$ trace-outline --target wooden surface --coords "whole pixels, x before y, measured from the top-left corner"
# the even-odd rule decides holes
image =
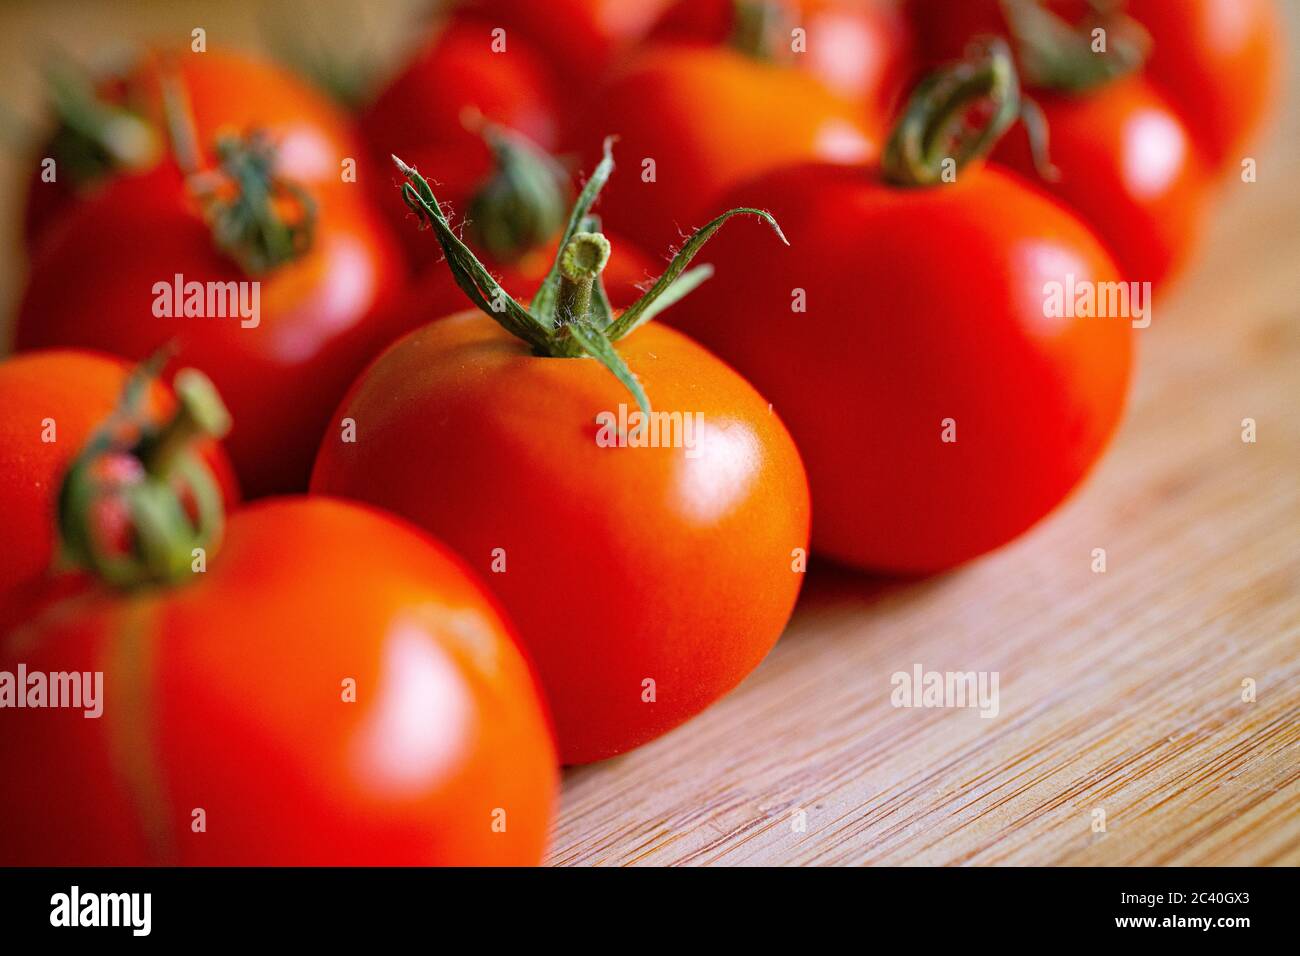
[[[768,660],[732,695],[681,729],[625,757],[567,772],[551,858],[557,864],[1300,864],[1300,226],[1300,129],[1291,109],[1259,155],[1259,183],[1229,182],[1197,266],[1157,309],[1155,325],[1139,333],[1140,367],[1127,420],[1099,470],[1067,505],[1018,542],[957,572],[921,582],[886,582],[815,564],[791,628]],[[247,3],[99,4],[9,2],[0,11],[0,61],[20,115],[35,115],[36,78],[16,69],[42,35],[84,55],[113,39],[205,25],[225,42],[253,43],[258,33]],[[1001,713],[991,720],[967,710],[894,709],[890,674],[917,664],[936,671],[998,671]],[[13,229],[19,153],[3,156],[0,216]],[[13,261],[0,265],[0,299],[11,304],[20,274]],[[1287,0],[1292,50],[1299,49],[1296,3]],[[1241,420],[1258,421],[1258,443],[1241,442]],[[1093,548],[1106,548],[1108,571],[1091,572]],[[398,34],[372,4],[363,20]],[[1246,677],[1257,683],[1257,702],[1240,699]],[[1093,833],[1095,809],[1105,810],[1107,831]]]

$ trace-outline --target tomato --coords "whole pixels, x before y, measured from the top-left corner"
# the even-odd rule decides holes
[[[223,546],[189,582],[116,591],[92,582],[52,603],[0,640],[0,673],[102,673],[98,719],[86,719],[85,709],[1,709],[0,758],[8,769],[0,778],[0,865],[533,865],[541,859],[554,800],[556,775],[552,735],[532,675],[494,601],[444,548],[394,519],[358,506],[319,497],[260,502],[230,517]]]
[[[772,49],[764,50],[789,64],[806,70],[831,90],[846,99],[862,101],[868,109],[870,121],[877,126],[887,119],[910,69],[911,32],[896,5],[885,0],[677,0],[658,23],[650,39],[704,42],[716,45],[748,41],[739,31],[746,29],[745,17],[754,18],[760,30],[767,25],[766,38]],[[793,29],[803,29],[799,51],[794,51]]]
[[[962,157],[925,125],[917,136],[933,146],[926,161],[956,156],[960,166],[955,181],[899,186],[892,148],[882,171],[809,163],[769,173],[727,195],[723,203],[755,201],[771,211],[789,236],[790,250],[773,250],[737,229],[709,251],[717,276],[668,314],[668,320],[720,355],[763,392],[788,424],[807,465],[814,507],[813,549],[863,569],[923,574],[951,567],[1004,544],[1045,516],[1084,476],[1117,426],[1131,370],[1130,317],[1078,318],[1049,302],[1050,283],[1061,283],[1061,292],[1118,279],[1116,266],[1090,229],[1062,207],[1008,174],[980,163],[978,149]],[[945,103],[934,121],[945,124],[951,115]],[[968,74],[952,86],[972,84]]]
[[[783,630],[799,589],[809,518],[806,481],[798,453],[777,416],[744,380],[685,336],[649,324],[622,337],[618,322],[603,325],[586,304],[599,263],[581,278],[565,270],[587,269],[607,240],[570,230],[562,247],[556,312],[545,313],[535,299],[530,311],[464,313],[428,324],[394,344],[360,378],[335,414],[342,428],[322,443],[312,480],[312,491],[356,498],[390,510],[435,533],[487,577],[519,629],[551,703],[563,761],[580,764],[624,752],[672,729],[732,688],[761,661]],[[453,243],[454,233],[440,215],[436,225],[452,266],[489,301],[499,297]],[[671,287],[667,276],[623,315],[629,318]],[[608,157],[582,197],[575,220],[608,174]],[[669,277],[698,250],[699,239],[675,258]],[[661,417],[639,422],[647,397]],[[522,325],[519,339],[489,319]],[[544,328],[541,316],[550,314],[561,320]]]
[[[875,154],[874,140],[859,117],[860,108],[833,95],[807,73],[774,65],[725,48],[668,46],[650,47],[615,74],[586,119],[583,145],[598,143],[606,133],[615,133],[634,173],[611,182],[601,205],[602,215],[645,249],[662,249],[681,241],[685,232],[713,217],[721,193],[735,183],[786,163],[817,159],[839,162],[864,162]]]
[[[54,350],[15,356],[0,363],[0,456],[0,542],[0,596],[28,586],[51,568],[55,555],[54,515],[63,474],[99,425],[117,408],[131,368],[119,358],[77,350]],[[238,489],[229,462],[218,444],[209,442],[201,448],[203,456],[217,476],[228,505],[238,502]],[[160,422],[170,414],[174,403],[167,388],[157,384],[149,394],[149,413]]]
[[[224,394],[236,420],[227,445],[245,491],[252,496],[305,488],[315,448],[333,407],[364,364],[393,339],[380,320],[401,279],[395,243],[368,207],[350,197],[318,193],[315,228],[295,257],[257,273],[216,247],[212,227],[175,164],[168,162],[144,174],[118,177],[99,194],[59,221],[35,253],[15,329],[16,348],[85,347],[140,360],[171,340],[178,344],[177,361],[204,370]],[[228,318],[178,315],[184,303],[171,293],[179,276],[187,283],[235,283],[248,316],[234,314],[234,299],[226,300]]]
[[[528,138],[547,151],[557,147],[560,135],[558,112],[553,80],[543,59],[522,37],[509,37],[504,52],[493,52],[493,22],[459,15],[444,24],[361,113],[358,124],[372,152],[383,160],[384,173],[372,177],[377,203],[396,219],[405,220],[407,212],[393,183],[388,157],[395,153],[419,168],[439,170],[444,198],[459,210],[465,208],[473,192],[493,169],[493,157],[482,136],[470,127],[468,110]],[[410,250],[420,262],[429,243],[410,243]],[[415,235],[408,222],[399,236]]]
[[[1013,35],[1024,59],[1027,37],[1035,37],[1025,67],[1027,83],[1047,128],[1044,138],[1056,176],[1045,178],[1025,130],[1003,139],[993,157],[1028,177],[1073,208],[1094,227],[1116,257],[1124,278],[1163,286],[1188,259],[1198,237],[1211,186],[1209,172],[1182,117],[1141,71],[1140,40],[1130,51],[1120,47],[1125,33],[1142,30],[1120,19],[1107,23],[1110,46],[1104,55],[1092,50],[1087,5],[1075,0],[1057,0],[1047,6],[1057,16],[1006,21],[995,0],[923,0],[912,5],[930,58],[953,51],[982,31]]]
[[[1149,31],[1155,44],[1146,70],[1151,80],[1166,94],[1193,132],[1195,140],[1214,167],[1235,166],[1278,98],[1281,82],[1283,30],[1272,0],[1128,0],[1128,12]]]
[[[202,53],[150,50],[125,74],[102,81],[97,90],[78,77],[63,75],[57,80],[62,113],[75,109],[83,122],[75,128],[65,115],[36,162],[28,191],[25,234],[32,243],[75,198],[97,192],[114,173],[146,171],[163,160],[168,126],[163,101],[163,77],[172,77],[183,87],[200,147],[209,148],[220,132],[262,130],[278,147],[282,172],[311,188],[341,188],[341,162],[360,156],[360,147],[347,116],[330,101],[285,70],[242,53],[213,48]],[[55,181],[46,183],[40,163],[46,156],[55,160]],[[83,114],[96,118],[95,135],[89,134]]]
[[[1131,75],[1077,95],[1054,93],[1035,94],[1050,131],[1050,158],[1058,174],[1054,182],[1042,180],[1023,129],[1003,138],[993,156],[1061,199],[1092,224],[1115,257],[1126,280],[1149,281],[1159,289],[1185,264],[1196,244],[1210,192],[1210,176],[1198,154],[1193,138],[1176,112],[1145,78]]]
[[[643,38],[672,0],[549,0],[545,4],[526,0],[465,0],[465,10],[507,31],[508,44],[520,36],[539,48],[568,85],[571,92],[578,93],[584,82],[608,69],[618,57]]]

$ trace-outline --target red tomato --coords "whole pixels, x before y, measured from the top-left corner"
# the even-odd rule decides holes
[[[521,632],[548,694],[565,763],[585,763],[631,749],[675,727],[729,690],[761,661],[781,633],[794,604],[802,576],[792,570],[795,550],[805,546],[809,518],[806,482],[797,451],[779,420],[742,378],[683,336],[650,324],[620,342],[620,350],[658,409],[703,418],[695,447],[600,447],[597,414],[628,406],[630,397],[608,372],[592,360],[541,358],[480,314],[463,314],[426,325],[394,345],[360,379],[337,413],[356,420],[356,443],[326,438],[313,475],[313,491],[350,496],[385,507],[436,533],[488,578]]]
[[[54,350],[15,356],[0,362],[0,406],[5,410],[0,419],[0,542],[0,596],[29,586],[51,568],[55,554],[55,511],[63,474],[91,436],[118,406],[130,372],[129,364],[115,357],[74,350]],[[207,441],[201,453],[222,487],[227,504],[234,505],[239,496],[231,465],[218,444]],[[149,396],[149,411],[160,422],[170,414],[175,403],[166,387],[157,384]]]
[[[0,641],[0,672],[102,672],[101,717],[87,720],[82,709],[3,709],[0,758],[10,770],[0,776],[0,863],[7,865],[421,865],[536,864],[542,856],[557,783],[552,738],[532,674],[492,599],[441,546],[386,515],[324,498],[265,501],[235,514],[205,573],[188,583],[117,592],[95,583],[51,605]]]
[[[895,189],[869,171],[812,164],[774,172],[728,195],[723,203],[761,202],[781,222],[792,246],[775,252],[740,229],[723,236],[709,251],[718,275],[668,314],[668,319],[726,359],[770,399],[789,426],[807,464],[815,511],[812,546],[831,557],[859,567],[909,573],[932,572],[955,565],[1008,542],[1048,513],[1080,480],[1100,454],[1122,413],[1130,367],[1130,321],[1126,318],[1046,318],[1047,282],[1108,282],[1117,279],[1116,267],[1089,229],[1062,208],[994,168],[964,168],[952,184]],[[944,441],[951,419],[956,441]]]
[[[1059,176],[1056,181],[1042,181],[1023,128],[1003,138],[993,156],[1061,199],[1093,226],[1114,255],[1126,280],[1150,281],[1158,288],[1175,275],[1193,250],[1200,232],[1210,186],[1209,175],[1183,122],[1161,95],[1141,76],[1128,76],[1077,95],[1048,93],[1035,94],[1050,129],[1050,156]]]
[[[583,146],[598,144],[606,133],[616,134],[630,174],[614,178],[605,192],[600,212],[645,249],[662,249],[681,242],[685,234],[721,210],[717,204],[721,192],[740,181],[787,163],[816,159],[837,162],[865,162],[876,154],[876,143],[859,118],[860,108],[831,94],[807,73],[773,65],[725,48],[662,46],[648,49],[618,72],[601,94],[587,122]]]
[[[118,177],[97,197],[58,222],[37,251],[15,329],[18,350],[67,346],[93,348],[140,360],[171,340],[178,342],[177,361],[208,373],[225,397],[236,422],[227,445],[245,491],[253,496],[305,487],[315,449],[332,408],[366,362],[393,339],[378,317],[399,283],[398,250],[371,210],[347,196],[320,194],[314,235],[303,255],[262,275],[251,275],[215,247],[213,233],[174,165],[168,162],[143,175]],[[240,283],[250,314],[256,287],[259,314],[251,317],[159,317],[158,303],[179,274],[186,283]]]
[[[144,172],[162,160],[168,132],[162,94],[163,76],[174,76],[186,93],[199,145],[209,148],[220,132],[263,130],[278,147],[282,173],[312,188],[340,187],[342,160],[360,157],[359,144],[343,111],[285,70],[240,53],[214,48],[202,53],[150,51],[124,76],[105,80],[87,105],[102,116],[117,120],[108,126],[119,151],[114,158],[100,143],[72,131],[65,120],[37,159],[28,192],[25,235],[33,242],[74,198],[98,191],[113,172]],[[46,157],[56,160],[56,181],[45,183],[38,163]],[[135,124],[122,124],[122,116],[137,118]]]
[[[672,0],[549,0],[545,4],[527,0],[466,0],[463,9],[507,31],[508,43],[521,36],[540,49],[569,85],[571,92],[575,92],[613,64],[615,58],[643,38]]]
[[[441,195],[457,209],[464,209],[474,190],[492,170],[493,158],[481,135],[467,126],[469,109],[486,119],[522,134],[546,150],[553,150],[559,143],[558,107],[552,89],[553,81],[542,58],[522,37],[508,38],[504,52],[493,52],[493,21],[461,16],[448,21],[417,53],[413,60],[383,89],[359,117],[360,128],[373,153],[383,161],[384,173],[373,178],[379,204],[397,221],[408,218],[388,158],[393,153],[420,169],[439,170]],[[426,242],[411,249],[417,258],[425,254]],[[413,233],[408,222],[400,235]]]
[[[1272,0],[1128,0],[1128,11],[1150,32],[1155,45],[1146,71],[1179,111],[1207,158],[1217,167],[1235,165],[1275,103],[1280,89],[1283,29]]]
[[[717,45],[735,42],[747,8],[757,17],[764,6],[772,8],[775,20],[768,40],[778,47],[774,50],[784,62],[806,70],[842,98],[864,102],[868,109],[869,122],[876,127],[887,119],[910,69],[911,33],[897,7],[886,0],[677,0],[650,34],[653,40],[695,41]],[[803,29],[802,50],[794,51],[793,29]]]

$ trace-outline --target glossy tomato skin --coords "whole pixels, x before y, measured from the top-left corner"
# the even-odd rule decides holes
[[[851,163],[864,162],[876,155],[878,139],[862,122],[859,106],[836,97],[806,73],[766,63],[725,48],[666,45],[648,48],[614,75],[588,116],[580,147],[588,152],[586,168],[594,167],[604,135],[618,134],[616,154],[622,163],[604,190],[598,210],[606,220],[646,249],[666,249],[726,209],[718,203],[722,192],[741,181],[790,162],[818,160]]]
[[[211,148],[219,134],[264,131],[278,147],[281,173],[311,188],[342,189],[341,166],[344,159],[360,157],[360,143],[347,116],[331,101],[286,70],[245,54],[214,47],[202,53],[156,49],[147,51],[131,69],[100,84],[101,95],[108,102],[126,107],[146,121],[164,144],[167,138],[167,123],[162,94],[164,76],[174,75],[185,93],[197,143],[207,151],[206,160],[213,161]],[[31,245],[74,199],[95,195],[105,187],[102,181],[76,189],[65,171],[52,182],[42,182],[40,161],[52,153],[48,146],[34,159],[23,232]]]
[[[1210,163],[1216,167],[1234,167],[1276,102],[1281,81],[1283,27],[1273,0],[1129,0],[1127,11],[1151,33],[1154,48],[1145,72],[1180,112]]]
[[[791,29],[803,29],[804,48],[790,59],[791,64],[810,73],[837,95],[863,103],[870,127],[878,128],[886,122],[911,70],[911,30],[897,6],[886,0],[782,0],[778,5]],[[698,42],[717,46],[731,43],[738,27],[736,0],[679,0],[668,9],[651,34],[651,41]],[[794,42],[782,35],[783,42]]]
[[[509,626],[483,588],[439,545],[389,516],[323,497],[262,501],[230,518],[225,543],[200,580],[170,589],[113,594],[93,586],[50,606],[0,641],[5,670],[103,672],[102,717],[86,720],[81,710],[3,710],[0,754],[12,770],[0,779],[0,861],[5,865],[514,865],[540,862],[554,799],[557,772],[550,729],[531,671],[516,647]],[[355,681],[355,701],[345,701],[346,681]],[[199,808],[207,830],[193,828]]]
[[[524,0],[466,0],[465,11],[507,31],[507,37],[520,37],[539,49],[564,81],[571,97],[581,95],[582,89],[645,36],[672,0],[549,0],[545,4]]]
[[[790,248],[769,248],[738,229],[718,237],[708,250],[718,275],[670,313],[669,320],[717,352],[767,396],[789,426],[808,467],[814,507],[813,550],[860,568],[906,573],[931,573],[954,566],[1008,542],[1047,514],[1081,479],[1101,453],[1121,414],[1130,375],[1130,319],[1047,318],[1044,295],[1048,281],[1115,281],[1117,269],[1091,231],[1064,208],[993,167],[964,169],[954,184],[897,190],[867,171],[816,165],[777,171],[729,194],[727,204],[763,203],[789,236]],[[949,419],[957,440],[944,441]]]
[[[468,110],[529,138],[546,151],[559,146],[560,122],[553,79],[541,55],[522,37],[508,37],[505,52],[493,52],[493,22],[477,17],[456,16],[439,27],[408,63],[360,114],[359,127],[381,171],[372,179],[377,203],[402,227],[398,233],[414,263],[427,263],[436,259],[437,243],[416,232],[413,217],[400,197],[401,178],[388,158],[394,154],[433,177],[440,200],[463,212],[472,196],[493,169],[493,159],[480,134],[472,130]]]
[[[1198,153],[1194,139],[1170,105],[1152,85],[1140,76],[1130,76],[1077,95],[1043,93],[1036,96],[1050,129],[1051,161],[1060,174],[1057,182],[1044,181],[1035,166],[1024,128],[1015,129],[1001,140],[992,158],[1022,174],[1065,202],[1095,228],[1116,259],[1125,280],[1151,282],[1158,289],[1175,276],[1196,245],[1211,187],[1210,175]]]
[[[731,689],[761,661],[783,630],[801,584],[796,551],[806,544],[809,518],[806,480],[798,453],[780,421],[743,379],[685,337],[652,323],[619,342],[619,350],[658,410],[703,416],[696,438],[673,447],[602,447],[597,415],[636,405],[605,368],[592,359],[537,358],[484,315],[464,313],[426,325],[394,345],[361,378],[336,414],[356,421],[356,443],[326,437],[313,476],[313,491],[353,497],[387,508],[438,534],[486,577],[516,623],[548,695],[564,762],[585,763],[621,753],[667,732]]]
[[[0,363],[0,486],[0,603],[17,589],[27,587],[50,570],[57,550],[55,536],[57,499],[66,470],[90,438],[118,407],[131,370],[129,363],[109,355],[70,349],[34,352],[9,358]],[[221,485],[228,507],[239,502],[238,486],[229,462],[219,444],[206,441],[199,450]],[[162,421],[175,405],[169,391],[159,383],[150,397],[149,412]]]
[[[305,488],[315,450],[330,412],[364,364],[393,339],[382,318],[401,283],[400,256],[383,222],[366,206],[348,197],[321,199],[315,239],[306,255],[259,278],[257,326],[245,327],[243,318],[156,317],[156,283],[173,284],[178,273],[187,282],[247,282],[253,279],[215,249],[210,229],[185,191],[179,171],[169,163],[141,176],[118,177],[100,196],[77,207],[51,228],[36,250],[14,333],[17,350],[82,346],[141,361],[167,342],[177,343],[176,363],[197,367],[213,379],[235,421],[226,443],[245,491],[250,497]]]

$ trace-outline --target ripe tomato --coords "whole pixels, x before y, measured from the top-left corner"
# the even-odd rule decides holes
[[[557,777],[552,738],[532,674],[493,600],[442,547],[393,518],[353,505],[320,497],[264,501],[237,513],[228,522],[224,545],[192,581],[117,591],[93,582],[51,604],[0,641],[0,672],[102,672],[101,717],[87,720],[80,709],[3,709],[0,757],[9,770],[0,777],[0,862],[4,865],[422,865],[535,864],[542,858]]]
[[[295,258],[255,275],[216,247],[213,231],[176,165],[168,162],[142,175],[118,177],[99,194],[59,221],[36,252],[17,321],[15,339],[18,350],[66,346],[92,348],[140,360],[168,341],[178,342],[177,360],[208,373],[225,396],[236,421],[227,446],[245,491],[252,496],[305,487],[315,449],[331,410],[365,362],[392,340],[379,319],[400,281],[399,254],[384,226],[367,206],[348,197],[319,193],[314,232]],[[169,318],[161,315],[160,296],[171,300],[176,275],[193,283],[236,283],[250,317],[178,317],[180,301]]]
[[[419,168],[439,170],[443,197],[458,209],[464,209],[474,191],[493,169],[493,156],[483,137],[468,124],[467,110],[528,138],[547,151],[559,145],[559,118],[552,78],[541,56],[522,38],[509,37],[504,52],[493,52],[493,22],[476,17],[458,16],[446,22],[361,113],[358,125],[372,152],[382,159],[384,173],[371,177],[378,204],[397,220],[407,219],[407,209],[401,202],[388,157],[395,152]],[[419,257],[428,244],[423,243],[410,250]],[[407,222],[400,236],[415,233]]]
[[[35,163],[28,191],[24,234],[32,243],[74,198],[97,192],[115,173],[147,171],[164,159],[167,128],[163,97],[164,77],[173,77],[185,91],[199,146],[209,148],[221,132],[261,130],[278,146],[282,173],[311,188],[341,188],[341,164],[345,158],[360,158],[360,146],[343,111],[285,70],[241,53],[215,48],[202,53],[150,50],[124,75],[105,79],[96,90],[85,79],[61,70],[55,81],[58,126]],[[46,183],[40,160],[54,158],[56,179]]]
[[[602,215],[645,249],[663,249],[682,240],[684,231],[711,219],[722,191],[740,181],[786,163],[816,159],[837,162],[864,162],[875,155],[875,142],[859,116],[860,108],[833,95],[807,73],[766,63],[724,47],[652,46],[619,70],[599,95],[588,120],[582,144],[597,143],[606,132],[618,134],[623,155],[630,157],[634,172],[612,182],[603,199]]]
[[[521,36],[540,50],[573,91],[579,90],[585,81],[609,68],[617,57],[643,38],[672,0],[549,0],[545,4],[524,0],[466,0],[464,10],[507,31],[508,43]]]
[[[993,158],[1025,175],[1070,206],[1089,222],[1114,254],[1126,280],[1150,281],[1158,288],[1175,275],[1196,244],[1209,194],[1209,173],[1181,116],[1141,72],[1141,37],[1128,49],[1121,48],[1125,35],[1141,29],[1119,18],[1107,23],[1110,46],[1104,54],[1093,51],[1087,5],[1077,0],[1054,0],[1043,13],[1020,19],[1004,19],[1003,10],[1016,11],[991,0],[922,0],[913,5],[913,15],[922,31],[927,58],[955,52],[979,33],[1001,33],[1013,38],[1024,62],[1025,80],[1045,122],[1050,159],[1057,176],[1044,180],[1024,129],[1001,140]]]
[[[805,70],[843,98],[862,102],[867,108],[870,127],[878,128],[886,121],[910,71],[911,33],[897,6],[885,0],[677,0],[656,25],[650,39],[666,41],[693,41],[716,45],[752,42],[768,45],[779,60]],[[793,29],[803,29],[802,48],[794,51]],[[766,36],[748,37],[744,31],[756,28]]]
[[[63,474],[92,434],[118,406],[131,369],[126,362],[115,357],[77,350],[55,350],[25,354],[0,361],[0,464],[0,582],[0,596],[30,585],[50,569],[55,557],[55,510]],[[218,444],[210,441],[200,448],[202,455],[216,475],[228,506],[238,502],[238,490],[229,461]],[[159,383],[148,394],[149,415],[161,422],[170,414],[175,404],[168,390]]]
[[[436,533],[492,582],[537,666],[556,720],[561,755],[566,763],[586,763],[628,750],[673,728],[727,692],[761,661],[781,633],[798,594],[809,519],[806,481],[798,453],[778,418],[745,381],[693,342],[670,330],[631,322],[683,293],[673,279],[722,220],[688,243],[649,293],[611,323],[600,318],[595,283],[610,248],[603,236],[575,231],[613,164],[607,153],[573,214],[553,278],[526,311],[517,303],[500,315],[489,303],[506,303],[485,270],[463,250],[424,181],[408,171],[426,196],[425,208],[458,276],[481,297],[484,314],[464,313],[428,324],[395,343],[359,379],[336,413],[341,430],[323,441],[312,479],[312,491],[357,498],[391,510]],[[638,420],[648,407],[647,395],[661,417]]]
[[[718,276],[668,315],[671,321],[728,361],[770,399],[788,424],[807,462],[814,507],[813,546],[833,558],[859,567],[914,574],[945,569],[1004,544],[1042,518],[1075,486],[1100,454],[1122,412],[1130,369],[1130,318],[1053,317],[1047,293],[1059,282],[1064,290],[1118,279],[1113,261],[1085,224],[1011,175],[981,164],[974,149],[952,182],[895,186],[898,152],[891,145],[885,166],[890,182],[878,171],[814,164],[774,171],[734,191],[724,202],[761,201],[789,234],[791,248],[778,254],[736,230],[710,250]],[[956,155],[928,125],[917,131],[928,161]],[[947,88],[968,89],[976,78],[965,74]],[[933,119],[942,125],[953,117],[946,102]],[[1018,104],[1008,97],[1011,119]]]
[[[1028,138],[1021,129],[1002,139],[992,157],[1013,168],[1065,202],[1093,226],[1115,257],[1125,280],[1150,281],[1158,289],[1175,276],[1197,243],[1210,190],[1210,177],[1182,120],[1155,88],[1141,76],[1128,76],[1078,94],[1044,92],[1035,95],[1050,130],[1051,158],[1058,178],[1045,183],[1037,170]]]
[[[1177,108],[1210,162],[1217,167],[1234,166],[1275,103],[1280,86],[1283,30],[1272,0],[1128,0],[1128,12],[1149,31],[1155,43],[1146,72]]]

